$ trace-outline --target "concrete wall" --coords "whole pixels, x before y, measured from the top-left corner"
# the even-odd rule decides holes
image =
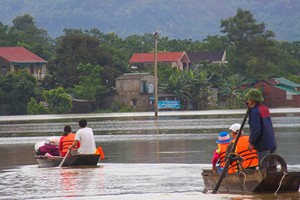
[[[142,75],[138,78],[137,79],[138,74],[133,74],[132,78],[131,80],[130,75],[125,79],[120,78],[120,79],[116,78],[116,93],[115,100],[118,102],[123,103],[127,106],[129,107],[133,107],[136,111],[145,111],[149,110],[149,103],[150,103],[149,99],[148,88],[149,84],[155,85],[154,84],[154,76],[149,74],[150,75]]]

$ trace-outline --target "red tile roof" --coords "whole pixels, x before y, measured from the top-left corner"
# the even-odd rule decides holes
[[[160,62],[177,62],[182,59],[183,62],[190,62],[190,61],[185,52],[158,52],[157,55],[157,61]],[[134,53],[131,58],[130,57],[129,63],[141,63],[154,62],[154,53]]]
[[[22,63],[47,63],[47,61],[38,56],[37,55],[22,47],[0,47],[0,57],[1,57],[9,62]]]

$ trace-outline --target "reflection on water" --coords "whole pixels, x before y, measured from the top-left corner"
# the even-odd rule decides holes
[[[39,168],[35,165],[30,165],[10,170],[0,173],[0,199],[60,199],[73,197],[73,199],[96,199],[100,197],[113,196],[118,200],[127,195],[135,195],[133,199],[140,199],[139,194],[187,194],[180,199],[189,200],[199,198],[204,200],[209,199],[230,199],[235,200],[258,199],[285,199],[284,196],[290,199],[298,199],[300,194],[296,193],[275,195],[271,194],[247,195],[226,195],[226,196],[218,194],[214,195],[200,193],[203,189],[203,181],[201,177],[202,168],[206,168],[210,165],[198,164],[140,164],[104,163],[92,168],[53,168],[47,169],[43,168]],[[158,197],[155,199],[171,199]],[[192,194],[194,198],[187,198]]]
[[[0,137],[0,199],[60,199],[64,197],[70,197],[84,199],[96,199],[100,197],[104,199],[149,199],[155,200],[170,199],[232,199],[236,200],[255,199],[287,199],[284,195],[276,196],[268,194],[256,195],[222,195],[202,194],[203,184],[201,173],[202,167],[210,167],[212,153],[216,145],[215,141],[220,130],[227,130],[230,125],[241,120],[236,118],[212,119],[179,119],[175,118],[162,120],[155,124],[152,120],[119,120],[113,121],[107,120],[89,122],[89,126],[100,133],[95,136],[96,144],[102,146],[107,158],[97,168],[52,168],[48,169],[38,168],[34,159],[33,147],[35,143],[53,135],[63,129],[64,123],[49,123],[21,125],[20,124],[0,125],[0,135],[15,131],[22,135],[32,131],[47,133],[47,130],[55,129],[51,133],[43,136],[25,137]],[[287,162],[289,171],[300,171],[300,148],[298,148],[300,141],[300,117],[275,117],[273,121],[276,132],[276,137],[278,145],[277,153],[281,155]],[[289,195],[289,199],[299,199],[299,193]],[[76,130],[76,123],[71,124]],[[249,128],[245,125],[246,134]]]
[[[130,120],[126,119],[122,120],[108,120],[102,119],[90,121],[87,124],[94,129],[95,134],[158,134],[183,133],[187,131],[191,133],[210,133],[216,130],[220,131],[221,130],[228,129],[232,123],[241,123],[242,119],[240,118],[205,118],[187,119],[176,117],[163,118],[157,121],[149,119],[145,120],[140,119],[136,120]],[[38,123],[32,122],[8,124],[0,123],[0,136],[15,136],[34,135],[36,136],[62,134],[64,125],[69,123],[75,132],[78,128],[77,119],[65,122]],[[294,116],[296,117],[274,117],[272,118],[275,129],[282,128],[289,128],[300,129],[300,117]],[[248,130],[248,124],[246,124],[244,129]]]
[[[25,199],[37,197],[42,198],[69,197],[101,196],[106,195],[135,194],[147,193],[198,192],[202,190],[202,179],[198,178],[202,166],[198,165],[176,164],[167,164],[163,165],[157,164],[120,164],[106,163],[97,167],[89,168],[54,168],[48,169],[38,168],[34,165],[26,166],[0,174],[1,183],[0,188],[0,196],[9,198],[13,194],[15,199]]]

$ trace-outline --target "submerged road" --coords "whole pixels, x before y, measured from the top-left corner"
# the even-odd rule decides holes
[[[154,112],[126,112],[122,113],[97,113],[75,114],[57,114],[47,115],[49,114],[43,115],[20,115],[0,116],[0,122],[19,121],[34,121],[49,120],[72,119],[79,119],[83,118],[88,119],[95,118],[93,119],[100,118],[115,118],[138,117],[154,117]],[[158,117],[175,116],[207,116],[230,115],[242,115],[246,113],[246,109],[241,109],[231,110],[213,110],[191,111],[158,111]],[[271,114],[291,114],[291,115],[300,113],[300,108],[274,108],[270,110]]]

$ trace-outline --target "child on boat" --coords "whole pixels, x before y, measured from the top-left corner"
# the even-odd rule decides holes
[[[218,139],[216,142],[218,144],[216,149],[214,152],[212,159],[212,169],[214,173],[221,173],[223,168],[224,167],[226,163],[225,159],[226,157],[226,153],[227,147],[229,144],[231,140],[231,139],[228,132],[224,131],[219,134]],[[218,162],[218,166],[217,164]]]

